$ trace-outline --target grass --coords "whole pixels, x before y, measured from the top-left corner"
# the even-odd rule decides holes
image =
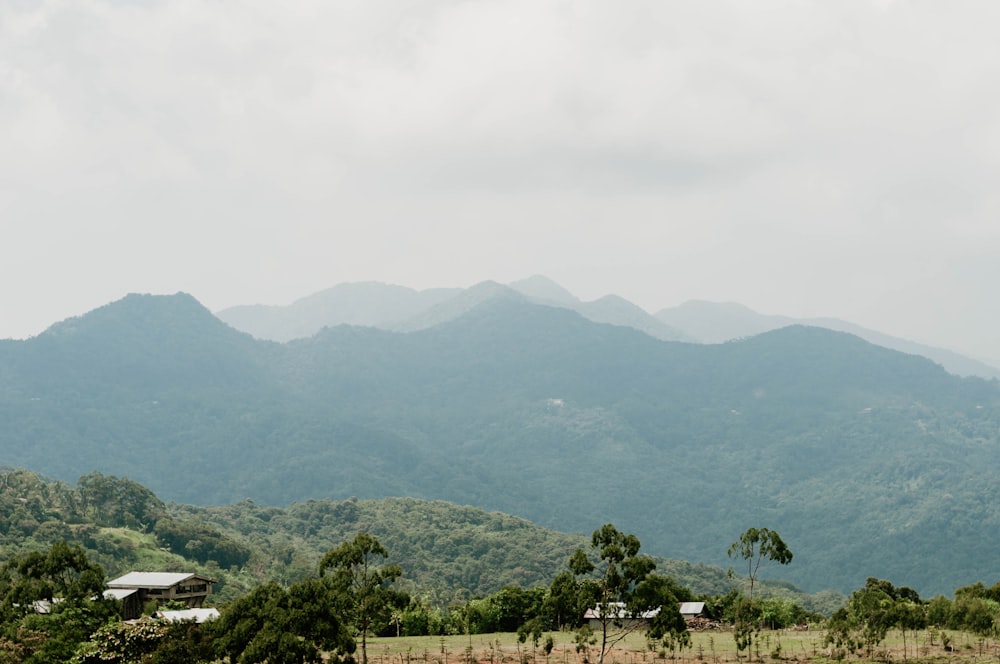
[[[598,653],[593,647],[588,654],[577,654],[572,632],[554,632],[543,635],[537,650],[530,643],[520,644],[515,633],[421,637],[381,637],[368,640],[369,664],[468,664],[470,660],[484,664],[516,664],[521,661],[539,664],[596,664]],[[824,645],[824,630],[818,629],[809,632],[784,630],[762,632],[749,652],[738,658],[731,631],[709,631],[692,633],[691,647],[672,654],[668,651],[650,650],[642,633],[631,635],[606,657],[605,664],[719,664],[740,662],[749,663],[812,662],[823,664],[836,662],[830,649]],[[845,653],[844,662],[919,662],[927,664],[981,664],[1000,662],[1000,644],[997,640],[960,632],[948,632],[952,651],[944,650],[940,631],[931,638],[931,631],[906,634],[906,652],[904,656],[902,633],[892,631],[870,659],[863,653]],[[541,646],[550,635],[555,645],[550,655],[546,656]]]

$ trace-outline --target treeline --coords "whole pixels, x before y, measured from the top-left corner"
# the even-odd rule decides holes
[[[256,662],[318,662],[325,652],[330,661],[367,663],[367,640],[373,636],[409,636],[513,632],[548,653],[553,641],[545,632],[574,631],[577,648],[601,661],[624,635],[642,630],[651,649],[676,651],[692,645],[686,624],[679,614],[679,602],[704,601],[703,620],[724,623],[745,651],[763,629],[777,629],[806,624],[823,630],[833,658],[875,657],[890,628],[902,631],[905,649],[923,629],[948,650],[950,629],[986,636],[1000,635],[1000,582],[988,588],[982,582],[956,589],[954,600],[939,596],[925,601],[914,590],[871,577],[828,620],[786,598],[745,596],[738,588],[719,596],[698,596],[668,576],[660,575],[652,558],[639,553],[639,541],[608,524],[593,533],[590,547],[575,550],[549,584],[530,587],[505,586],[493,594],[441,608],[397,588],[403,569],[388,563],[389,551],[373,535],[361,533],[326,552],[312,575],[290,584],[263,583],[244,596],[220,606],[220,619],[205,624],[160,622],[147,618],[134,623],[121,622],[115,601],[104,596],[105,574],[79,546],[58,542],[45,552],[33,551],[9,558],[0,568],[0,660],[6,664],[129,662],[171,664],[225,661]]]
[[[76,664],[141,661],[152,664],[213,661],[218,658],[246,662],[314,662],[326,651],[338,659],[367,663],[367,638],[377,635],[431,635],[517,632],[521,641],[531,640],[537,645],[544,631],[578,630],[578,646],[585,649],[599,643],[600,660],[618,638],[638,628],[638,616],[649,638],[686,643],[686,626],[679,613],[679,602],[696,599],[692,593],[669,577],[656,575],[654,560],[638,553],[639,541],[607,524],[593,534],[589,554],[578,548],[548,586],[529,588],[508,586],[491,595],[448,608],[437,608],[394,587],[404,570],[387,562],[388,550],[373,536],[364,532],[326,552],[314,575],[287,586],[270,581],[222,607],[218,621],[181,627],[159,622],[126,623],[118,620],[115,602],[104,596],[104,574],[81,547],[59,542],[46,552],[32,552],[8,559],[0,569],[0,662],[19,664],[64,661]],[[599,640],[584,613],[594,607],[614,607],[615,614],[604,612]],[[710,602],[710,611],[726,615],[738,601],[738,592]],[[774,620],[797,620],[805,616],[796,607],[784,606],[789,612],[774,611]]]
[[[844,607],[837,610],[826,623],[826,643],[834,647],[834,657],[843,658],[853,652],[871,657],[884,641],[890,629],[899,629],[906,649],[908,635],[913,643],[917,631],[932,629],[944,648],[951,649],[950,637],[945,630],[964,631],[984,637],[1000,635],[1000,582],[988,588],[981,582],[956,589],[953,600],[940,595],[929,600],[922,599],[916,591],[907,587],[896,587],[889,581],[869,577],[864,587],[853,592]]]

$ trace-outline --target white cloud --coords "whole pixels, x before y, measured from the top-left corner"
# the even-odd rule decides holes
[[[941,4],[906,0],[645,2],[427,0],[423,2],[337,2],[51,0],[0,5],[0,222],[6,240],[0,250],[1,335],[23,335],[130,290],[190,291],[214,308],[246,301],[285,301],[343,280],[380,279],[421,287],[548,273],[585,297],[616,291],[653,310],[692,297],[738,300],[775,313],[869,316],[860,322],[894,323],[871,312],[875,302],[970,254],[1000,255],[996,175],[1000,160],[1000,48],[993,34],[1000,6],[985,2]]]

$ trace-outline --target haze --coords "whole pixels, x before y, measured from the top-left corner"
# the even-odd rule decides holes
[[[936,3],[877,0],[718,2],[463,1],[383,2],[144,1],[2,2],[0,15],[0,338],[23,337],[132,292],[190,292],[212,310],[247,303],[281,304],[341,282],[375,280],[422,288],[547,275],[586,300],[615,292],[652,312],[691,299],[739,302],[764,313],[839,317],[896,335],[996,360],[1000,317],[993,289],[1000,280],[1000,87],[1000,5],[990,2]]]

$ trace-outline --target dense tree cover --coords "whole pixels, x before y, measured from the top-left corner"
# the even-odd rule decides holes
[[[223,572],[243,566],[250,557],[253,548],[239,535],[223,534],[218,527],[207,523],[195,514],[180,513],[175,506],[167,506],[147,488],[131,480],[94,472],[80,478],[76,486],[46,479],[28,471],[3,467],[0,471],[0,561],[27,551],[43,552],[56,542],[67,542],[83,549],[91,560],[115,576],[137,568],[151,566],[169,571],[188,571],[193,568],[216,578],[222,577],[223,597],[234,597],[264,579]],[[234,582],[233,594],[225,587]]]
[[[165,516],[155,523],[156,540],[163,545],[179,552],[187,558],[192,559],[204,564],[211,560],[225,568],[243,566],[248,560],[252,552],[248,546],[222,534],[216,529],[202,522],[192,520],[180,521]]]
[[[847,590],[862,582],[852,561],[872,560],[872,575],[901,579],[926,593],[943,592],[998,567],[1000,556],[984,533],[998,529],[997,490],[988,479],[997,469],[1000,385],[953,377],[928,361],[867,344],[849,335],[799,326],[716,347],[662,342],[628,329],[595,324],[572,313],[511,300],[489,301],[451,322],[405,335],[343,326],[285,345],[255,341],[223,325],[189,296],[130,297],[23,341],[0,343],[0,443],[9,461],[69,480],[88,467],[141,481],[166,499],[221,504],[246,498],[277,505],[310,498],[422,496],[502,510],[563,531],[589,531],[588,514],[600,513],[636,534],[653,554],[726,564],[717,543],[762,514],[797,546],[803,562],[787,572],[801,586]],[[612,464],[624,480],[614,493],[597,491]],[[557,471],[574,458],[572,478]],[[926,561],[918,567],[907,564],[911,554]],[[955,556],[932,556],[947,545]],[[854,537],[836,536],[849,524]]]
[[[145,530],[151,527],[165,512],[165,505],[151,490],[127,478],[118,478],[113,475],[107,476],[95,471],[81,477],[77,483],[78,508],[81,513],[92,516],[95,523],[102,526],[130,527]]]
[[[589,545],[586,536],[557,533],[508,515],[437,501],[397,498],[379,500],[309,501],[278,509],[244,500],[234,505],[204,508],[169,503],[148,534],[134,529],[97,526],[91,514],[79,511],[78,487],[44,479],[27,471],[8,469],[0,473],[0,526],[0,560],[28,550],[43,550],[62,539],[81,547],[113,577],[139,568],[199,572],[220,580],[214,591],[218,602],[233,600],[270,579],[286,585],[312,576],[325,552],[363,531],[378,537],[406,572],[399,580],[399,587],[417,600],[401,614],[416,634],[415,624],[440,624],[445,618],[438,609],[491,595],[504,587],[530,588],[546,585],[564,568],[567,557],[577,548]],[[656,558],[657,568],[699,595],[725,594],[736,582],[720,567]],[[808,596],[790,584],[767,581],[767,594],[786,597],[811,610],[828,614],[840,606],[844,596],[829,591]],[[564,614],[557,624],[569,624],[565,606],[553,607]]]
[[[0,569],[0,661],[30,664],[44,664],[69,661],[78,645],[114,614],[114,604],[103,598],[104,584],[103,570],[89,560],[81,548],[58,542],[46,552],[31,552],[5,561]]]
[[[343,615],[338,610],[339,603],[329,584],[319,579],[308,579],[292,585],[286,589],[273,582],[261,586],[228,607],[211,631],[216,635],[216,651],[228,658],[229,664],[301,664],[323,662],[322,653],[326,651],[353,652],[354,644],[347,630]]]
[[[144,664],[194,664],[213,661],[216,653],[212,637],[214,625],[202,626],[190,621],[172,622],[145,617],[135,622],[111,621],[102,626],[90,636],[89,640],[79,644],[69,664],[130,664],[138,661]]]

